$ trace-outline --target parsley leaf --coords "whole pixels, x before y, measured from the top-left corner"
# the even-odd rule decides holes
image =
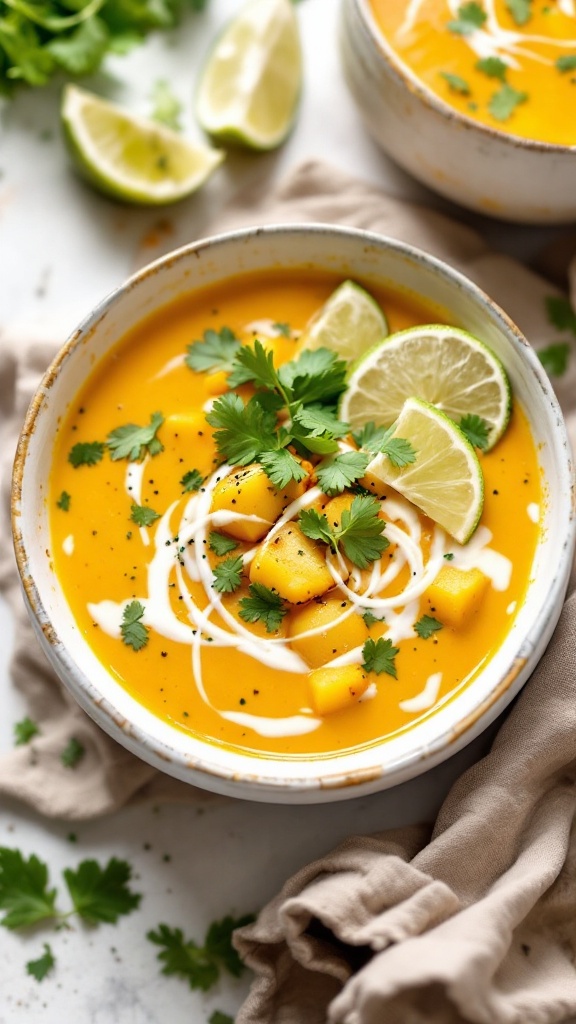
[[[110,450],[112,460],[116,461],[125,458],[131,461],[141,461],[146,454],[153,456],[158,454],[163,450],[163,446],[157,436],[157,432],[165,419],[159,411],[151,415],[150,424],[144,427],[140,427],[130,423],[117,428],[110,432],[105,442]]]
[[[215,531],[209,532],[209,547],[217,556],[222,556],[234,550],[239,546],[239,542],[230,537]]]
[[[181,131],[182,129],[180,118],[182,111],[182,104],[174,94],[168,82],[163,79],[159,79],[154,84],[151,97],[153,105],[151,116],[152,120],[164,125],[174,131]]]
[[[26,861],[20,851],[0,846],[0,909],[7,911],[0,924],[10,929],[31,925],[43,920],[55,917],[57,913],[55,907],[56,889],[48,890],[48,867],[33,854]]]
[[[14,733],[15,745],[23,745],[28,743],[34,737],[40,733],[40,730],[36,722],[35,722],[27,716],[15,724],[14,725]]]
[[[562,73],[564,73],[576,70],[576,55],[570,55],[566,54],[558,57],[555,63],[556,68]]]
[[[516,90],[508,84],[504,83],[498,92],[494,93],[491,98],[488,105],[489,111],[494,118],[499,121],[505,121],[509,119],[518,105],[522,104],[528,100],[528,93],[524,92],[520,92]]]
[[[422,639],[428,639],[436,632],[443,628],[443,624],[433,617],[425,614],[416,622],[414,628],[418,636]]]
[[[482,418],[474,414],[467,414],[461,418],[459,425],[460,428],[472,445],[482,450],[486,449],[489,439],[489,424]]]
[[[251,623],[262,621],[265,625],[266,631],[270,633],[276,631],[279,627],[283,618],[287,613],[287,609],[279,595],[262,584],[253,582],[249,587],[250,596],[241,599],[239,603],[239,613],[242,619]]]
[[[232,593],[240,586],[242,581],[243,563],[242,555],[228,558],[216,565],[214,570],[212,586],[220,593]]]
[[[130,519],[137,525],[141,527],[147,527],[153,524],[161,515],[149,507],[133,504],[131,507],[131,514]]]
[[[132,873],[130,865],[125,861],[112,857],[103,869],[95,860],[86,860],[81,862],[76,870],[66,869],[63,873],[75,910],[83,920],[93,923],[100,922],[115,923],[121,915],[127,914],[139,906],[141,895],[131,891],[128,886]]]
[[[523,26],[529,21],[532,13],[531,4],[531,0],[505,0],[505,5],[516,25]]]
[[[342,493],[347,487],[363,476],[371,457],[363,452],[345,452],[325,458],[316,468],[316,474],[318,482],[324,493],[330,496]]]
[[[230,371],[235,357],[241,346],[233,331],[228,327],[224,326],[219,331],[208,329],[204,331],[203,339],[195,341],[187,347],[186,365],[197,372]]]
[[[68,512],[70,508],[71,495],[66,491],[62,491],[61,494],[56,503],[57,507],[66,512]]]
[[[398,648],[393,647],[391,640],[380,637],[375,642],[371,637],[366,641],[363,647],[363,659],[362,666],[366,671],[378,674],[384,673],[390,675],[394,678],[398,678],[395,663],[395,657],[400,652]]]
[[[246,465],[256,460],[262,451],[274,450],[277,445],[277,438],[275,433],[276,417],[275,413],[265,410],[254,397],[245,405],[243,399],[236,394],[231,392],[223,395],[215,401],[211,410],[206,417],[209,424],[216,429],[214,440],[220,455],[234,465]]]
[[[487,57],[477,61],[475,68],[489,77],[499,79],[504,83],[508,69],[508,65],[498,57]]]
[[[81,761],[85,754],[85,747],[74,737],[72,736],[62,751],[60,757],[61,763],[68,768],[74,768]]]
[[[552,376],[562,376],[567,370],[570,354],[570,345],[566,342],[557,342],[537,351],[537,355],[548,374]]]
[[[354,498],[350,507],[342,512],[338,538],[346,554],[354,564],[361,568],[366,568],[370,562],[375,561],[389,545],[389,541],[383,534],[385,523],[379,516],[381,506],[379,501],[374,497],[361,495]]]
[[[121,627],[121,634],[123,642],[137,652],[147,645],[148,641],[148,628],[140,621],[143,617],[145,612],[144,606],[138,600],[133,600],[124,608]]]
[[[54,966],[56,962],[49,944],[43,943],[44,953],[41,957],[36,960],[28,961],[26,965],[27,973],[35,978],[38,982],[42,981]]]
[[[299,482],[306,478],[307,474],[297,459],[284,447],[277,450],[268,452],[262,452],[259,460],[272,483],[276,488],[282,489],[292,481]]]
[[[208,955],[234,977],[240,977],[245,968],[243,963],[232,944],[232,935],[235,929],[242,927],[253,922],[255,918],[251,915],[245,915],[236,919],[228,915],[220,920],[213,922],[208,929],[205,940],[205,948]]]
[[[561,331],[567,330],[576,335],[576,313],[573,309],[570,302],[567,298],[560,296],[548,296],[545,300],[546,311],[549,322],[557,329]]]
[[[460,5],[457,11],[458,19],[449,21],[447,27],[453,33],[463,35],[469,35],[478,29],[482,27],[487,19],[487,15],[481,5],[476,2],[470,2]]]
[[[180,976],[188,981],[191,989],[208,990],[217,982],[222,968],[237,978],[245,967],[231,944],[232,932],[237,928],[250,923],[255,919],[251,914],[237,919],[229,916],[211,925],[206,935],[204,946],[200,946],[193,940],[186,940],[181,929],[162,924],[147,933],[147,939],[163,948],[157,958],[163,963],[162,974]]]
[[[376,616],[369,608],[363,613],[362,617],[367,627],[369,628],[376,623],[381,622],[385,622],[385,618]]]
[[[312,508],[303,510],[299,516],[298,523],[301,530],[306,536],[313,540],[321,541],[331,546],[335,552],[337,548],[336,540],[329,523],[326,515],[320,513],[316,510]]]
[[[78,442],[73,446],[68,455],[68,461],[76,468],[83,465],[92,466],[100,462],[103,457],[104,451],[104,444],[98,441],[92,442]]]
[[[205,479],[198,469],[195,468],[185,473],[180,481],[184,493],[198,491],[203,484]]]
[[[375,455],[380,452],[382,443],[386,440],[390,428],[386,428],[382,426],[377,427],[373,421],[369,421],[358,431],[352,434],[354,440],[357,445]]]
[[[413,463],[416,458],[416,453],[410,442],[406,439],[394,436],[393,435],[394,426],[391,426],[386,432],[380,443],[379,451],[383,454],[387,456],[393,466],[397,468],[400,468]]]
[[[345,389],[347,366],[346,362],[340,359],[332,352],[324,348],[320,348],[313,350],[304,350],[298,359],[283,364],[278,371],[278,376],[283,387],[289,390],[292,402],[298,402],[306,405],[317,402],[328,403],[336,400]]]
[[[253,347],[249,345],[242,346],[237,352],[233,364],[228,383],[232,389],[242,384],[250,382],[257,387],[273,390],[279,388],[279,379],[274,366],[273,352],[265,348],[260,341],[256,340]]]
[[[297,407],[293,415],[293,423],[302,428],[306,433],[307,438],[330,434],[332,438],[340,438],[348,434],[350,429],[348,424],[338,419],[335,412],[331,407],[317,404],[308,404],[310,405]]]
[[[471,91],[470,87],[467,81],[461,77],[455,74],[447,72],[439,72],[440,76],[446,81],[450,89],[454,92],[461,95],[470,95]]]

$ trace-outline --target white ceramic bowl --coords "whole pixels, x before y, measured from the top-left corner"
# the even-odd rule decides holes
[[[13,530],[19,570],[38,639],[61,680],[91,717],[118,741],[151,764],[183,780],[214,791],[252,799],[291,803],[332,801],[378,791],[425,771],[465,745],[492,721],[520,689],[541,656],[556,624],[568,579],[574,543],[574,486],[569,448],[560,410],[546,375],[530,347],[504,313],[464,277],[420,251],[367,232],[320,225],[247,230],[190,245],[146,267],[98,306],[76,330],[47,372],[30,407],[18,447],[13,485]],[[272,266],[321,268],[343,277],[353,277],[408,290],[452,312],[455,320],[488,343],[506,366],[515,394],[527,412],[540,458],[547,497],[544,527],[527,596],[504,643],[475,681],[428,719],[386,743],[352,753],[291,761],[243,754],[222,749],[170,727],[140,705],[109,674],[80,635],[52,566],[46,497],[54,435],[59,420],[94,365],[133,326],[152,311],[184,293],[239,273]]]
[[[386,41],[375,20],[368,0],[343,0],[340,37],[340,46],[346,79],[368,129],[375,140],[402,167],[427,186],[451,200],[490,216],[518,222],[549,224],[573,221],[576,216],[576,148],[533,141],[492,129],[455,110],[430,91],[398,57]]]

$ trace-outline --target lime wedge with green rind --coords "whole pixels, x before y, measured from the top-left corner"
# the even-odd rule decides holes
[[[321,308],[306,325],[300,337],[300,346],[307,349],[327,348],[348,362],[359,359],[363,354],[382,341],[388,335],[388,325],[384,314],[375,300],[363,287],[348,279],[338,286]]]

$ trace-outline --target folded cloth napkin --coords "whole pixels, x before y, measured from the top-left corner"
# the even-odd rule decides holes
[[[569,597],[549,649],[516,703],[487,758],[464,775],[447,798],[434,829],[414,828],[351,839],[292,878],[252,925],[237,933],[238,947],[257,975],[236,1024],[457,1024],[553,1024],[576,1012],[576,971],[572,962],[576,940],[576,843],[572,843],[572,824],[576,802],[576,593]],[[438,214],[385,196],[377,189],[316,162],[304,165],[267,198],[260,183],[227,211],[215,229],[276,222],[332,222],[367,228],[418,245],[466,273],[499,302],[538,348],[571,336],[553,330],[546,313],[546,297],[559,294],[553,286],[512,259],[493,253],[475,232]],[[63,693],[35,645],[20,604],[12,558],[6,550],[0,559],[0,584],[18,609],[13,675],[42,731],[29,748],[18,748],[0,760],[0,792],[20,796],[48,814],[80,818],[102,813],[138,796],[186,798],[198,792],[162,776],[113,744]],[[34,384],[53,353],[55,345],[0,336],[0,412],[5,452],[10,454]],[[556,387],[573,437],[576,441],[576,358],[573,354],[569,370]],[[82,741],[87,753],[72,774],[59,762],[63,743],[72,735]],[[9,484],[7,458],[3,467],[4,517]],[[576,304],[576,275],[573,271],[573,300]]]

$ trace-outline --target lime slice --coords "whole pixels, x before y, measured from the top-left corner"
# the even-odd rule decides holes
[[[340,417],[356,428],[372,420],[378,425],[389,426],[395,421],[407,397],[416,396],[435,405],[458,424],[465,415],[474,414],[488,423],[488,450],[494,446],[503,433],[509,421],[511,406],[510,386],[503,366],[487,346],[464,330],[440,325],[425,325],[395,333],[359,360],[354,368],[341,402]]]
[[[394,428],[392,436],[407,439],[416,452],[415,462],[401,468],[396,468],[385,454],[377,455],[367,468],[367,473],[393,487],[446,530],[449,535],[462,544],[468,540],[476,528],[482,512],[484,487],[482,471],[476,452],[461,430],[447,416],[432,405],[412,397],[405,402]]]
[[[305,327],[300,339],[301,345],[306,349],[327,348],[347,361],[357,360],[366,352],[384,339],[388,333],[388,326],[385,316],[372,296],[353,281],[347,280],[342,283],[331,295],[323,306],[312,318]]]
[[[163,205],[179,200],[196,190],[222,161],[225,154],[202,145],[193,145],[176,133],[151,121],[134,117],[117,106],[73,85],[66,85],[63,96],[61,114],[65,137],[76,167],[85,179],[102,192],[117,199],[141,205]]]
[[[260,150],[272,149],[283,141],[292,126],[301,92],[302,61],[297,17],[291,0],[251,0],[226,27],[213,48],[201,77],[196,102],[197,117],[204,130],[218,141],[245,145]]]

